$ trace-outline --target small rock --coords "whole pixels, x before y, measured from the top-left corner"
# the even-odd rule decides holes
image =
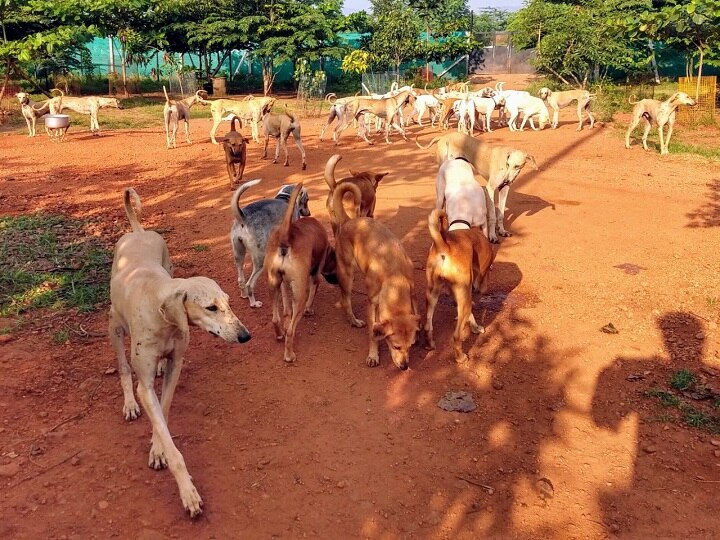
[[[709,323],[708,326],[711,330],[716,330],[718,326],[716,322],[713,321]]]
[[[4,335],[0,335],[0,344],[9,342],[10,341],[14,338],[13,337],[11,334],[2,334]]]
[[[699,340],[703,340],[705,338],[705,334],[701,331],[702,332],[698,332],[695,336],[695,338]]]
[[[347,487],[347,483],[345,480],[341,480],[336,484],[336,488],[337,487],[341,489]]]
[[[470,412],[476,409],[477,407],[469,393],[464,391],[458,391],[456,392],[450,391],[445,394],[445,396],[438,401],[437,406],[442,409],[447,411]]]
[[[80,459],[78,456],[74,456],[70,461],[71,465],[75,466],[79,465],[80,461]]]
[[[614,326],[612,322],[611,322],[604,326],[600,329],[603,333],[612,334],[617,334],[619,333],[615,326]]]
[[[619,524],[613,523],[611,525],[610,523],[610,528],[611,532],[616,533],[618,533],[620,530]]]
[[[549,499],[554,497],[554,487],[551,481],[547,478],[540,478],[535,484],[535,486],[539,496],[543,499]]]
[[[117,368],[113,367],[108,367],[104,372],[105,375],[112,375],[116,373],[117,373]]]
[[[716,439],[711,439],[710,442],[711,445],[720,447],[720,440]]]
[[[504,384],[500,380],[496,379],[493,379],[492,383],[492,387],[496,390],[501,390],[504,388]]]
[[[653,445],[648,445],[650,446],[645,446],[643,447],[643,451],[648,454],[653,454],[657,452],[657,447]]]
[[[98,507],[102,510],[106,509],[110,506],[109,505],[108,501],[103,500],[98,503]]]
[[[720,450],[714,450],[714,455],[716,458],[720,458]]]
[[[13,462],[6,465],[0,465],[0,477],[5,478],[10,478],[16,475],[20,470],[20,464],[17,462]]]
[[[40,418],[44,418],[48,417],[48,413],[45,411],[43,411],[39,413],[38,414]]]

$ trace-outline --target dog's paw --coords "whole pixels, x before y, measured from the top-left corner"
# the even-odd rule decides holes
[[[126,403],[123,407],[123,414],[126,421],[131,421],[136,419],[140,416],[141,412],[140,408],[137,402],[134,399],[131,403]]]
[[[287,363],[294,363],[296,360],[296,354],[293,352],[289,352],[291,353],[286,352],[284,356],[284,361]]]
[[[497,236],[491,235],[489,239],[491,243],[495,244],[499,244],[499,238],[498,240]]]
[[[504,230],[502,230],[498,232],[499,235],[503,237],[511,237],[512,235],[512,233],[508,231]]]
[[[165,455],[161,444],[153,442],[149,455],[148,466],[155,470],[161,470],[167,468],[168,464],[167,459]]]
[[[355,319],[351,321],[351,325],[354,327],[358,328],[362,328],[366,326],[366,322],[359,319]]]
[[[305,308],[304,311],[304,315],[307,316],[314,316],[315,312],[314,309],[310,308]]]
[[[475,325],[470,324],[470,328],[472,333],[477,334],[484,334],[485,330],[484,326],[475,324]]]
[[[460,364],[464,364],[468,362],[468,358],[467,354],[463,353],[458,354],[455,359],[456,363]]]
[[[366,360],[366,363],[368,367],[376,367],[379,365],[380,361],[379,362],[379,357],[374,357],[368,356]]]
[[[197,490],[191,482],[189,485],[181,489],[181,499],[184,507],[189,513],[191,518],[195,518],[202,514],[202,510],[203,502]]]
[[[259,308],[263,306],[263,303],[260,301],[255,300],[251,300],[250,303],[250,307],[255,308]]]

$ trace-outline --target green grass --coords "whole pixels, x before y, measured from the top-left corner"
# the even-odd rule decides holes
[[[59,345],[62,345],[68,342],[70,338],[70,332],[67,328],[63,328],[65,329],[58,330],[53,333],[53,342]]]
[[[678,414],[674,416],[669,412],[663,413],[653,421],[674,422],[681,422],[690,427],[720,434],[720,417],[716,414],[720,406],[720,396],[715,397],[712,401],[704,400],[699,400],[692,404],[685,401],[672,391],[667,391],[656,388],[651,388],[644,393],[646,397],[657,399],[668,411],[676,410]],[[701,393],[707,390],[698,386],[698,377],[687,369],[681,369],[672,374],[669,383],[673,390],[680,392],[693,391]],[[688,396],[692,394],[682,394]]]
[[[679,391],[683,391],[688,389],[695,384],[696,380],[695,376],[689,369],[683,368],[672,375],[670,382],[672,388]]]
[[[85,232],[85,223],[61,215],[31,214],[14,217],[0,217],[0,317],[14,316],[42,308],[57,310],[74,308],[82,312],[90,312],[107,302],[111,254],[99,241]]]
[[[197,252],[202,252],[210,250],[208,249],[210,248],[206,245],[204,244],[197,244],[193,246],[192,245],[192,249]]]

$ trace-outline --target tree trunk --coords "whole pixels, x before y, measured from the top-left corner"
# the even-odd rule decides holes
[[[704,50],[701,44],[699,47],[698,45],[699,53],[698,74],[696,86],[696,91],[695,100],[697,101],[699,98],[699,94],[701,83],[702,71],[704,55]]]
[[[263,85],[263,92],[265,96],[270,94],[273,86],[275,75],[273,72],[273,63],[271,58],[264,57],[261,62],[262,67]]]
[[[9,81],[11,70],[11,63],[9,59],[8,59],[6,63],[6,72],[4,80],[2,86],[2,88],[0,88],[0,104],[2,101],[3,97],[5,93],[6,88]]]
[[[127,86],[127,76],[126,65],[127,67],[126,58],[126,48],[124,40],[121,37],[120,41],[121,53],[121,63],[122,79],[123,85],[124,97],[129,97]]]
[[[20,76],[24,80],[30,83],[33,87],[36,90],[40,93],[44,94],[46,97],[51,98],[54,96],[49,92],[40,87],[30,76],[18,65],[14,63],[12,65],[14,72]]]
[[[656,84],[660,84],[660,79],[658,69],[655,52],[654,48],[654,44],[653,40],[648,40],[648,47],[651,52],[651,63],[653,68],[655,81]]]

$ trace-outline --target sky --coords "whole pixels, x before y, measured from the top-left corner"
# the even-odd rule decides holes
[[[469,0],[469,7],[474,11],[478,11],[484,8],[490,7],[500,9],[511,11],[515,11],[519,9],[523,6],[523,0]],[[370,11],[370,4],[369,0],[344,0],[343,12],[347,14],[363,10]]]

